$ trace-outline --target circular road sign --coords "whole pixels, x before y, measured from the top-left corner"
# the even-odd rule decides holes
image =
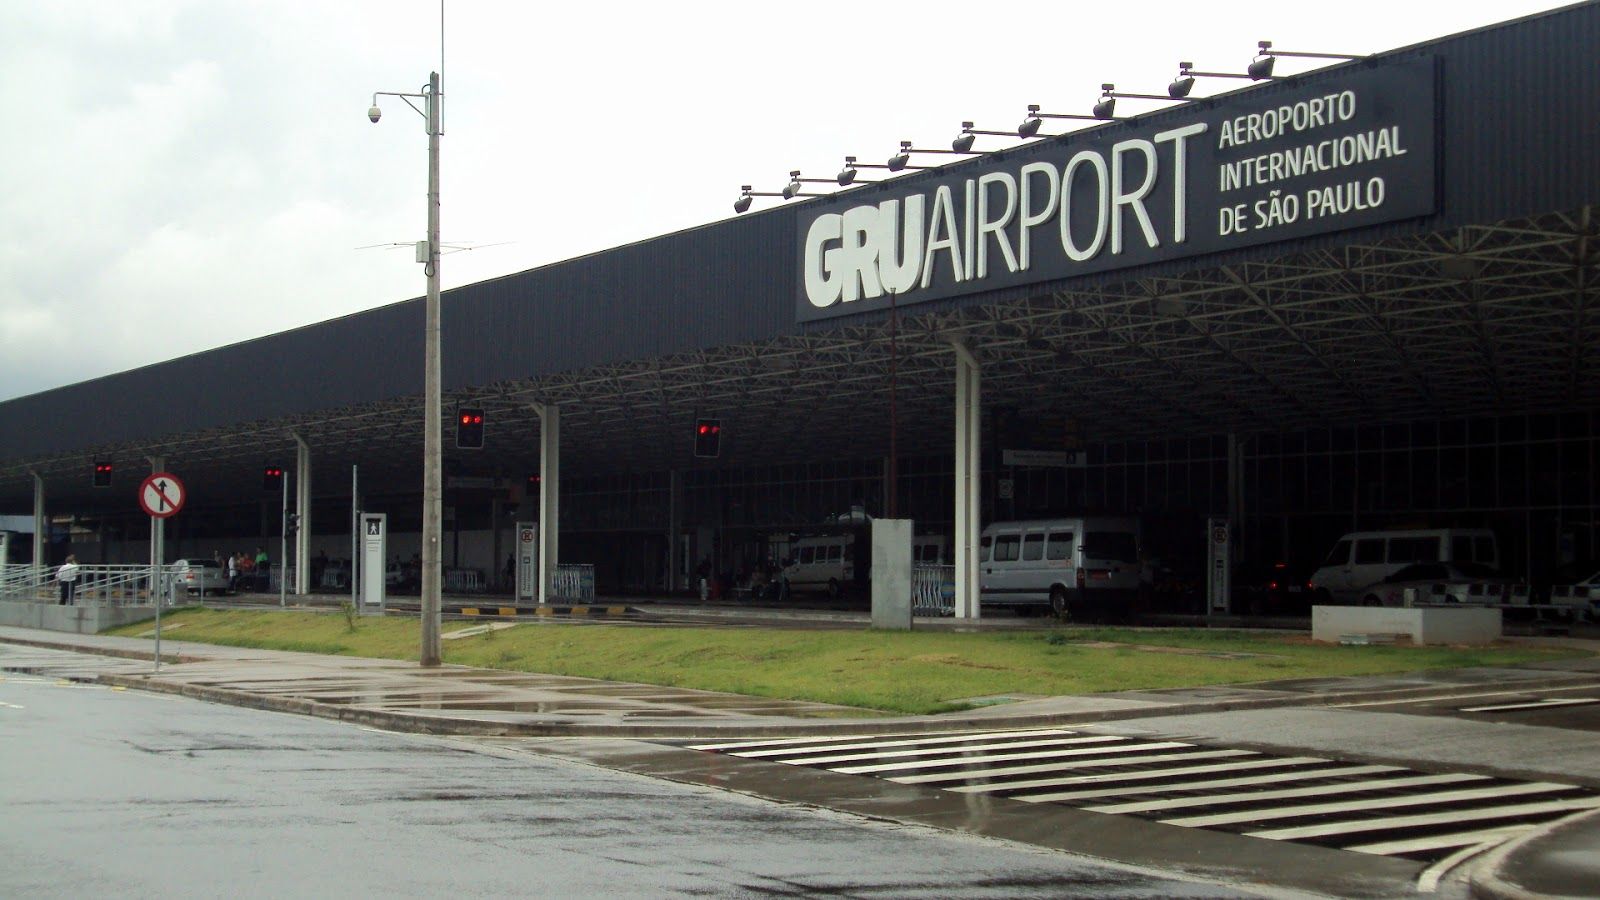
[[[170,473],[160,472],[146,477],[140,486],[139,501],[142,508],[149,515],[156,518],[168,518],[180,512],[185,502],[185,489],[180,479]]]

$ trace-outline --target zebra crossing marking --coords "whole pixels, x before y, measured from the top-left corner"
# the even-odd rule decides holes
[[[1134,816],[1174,827],[1207,828],[1260,839],[1307,842],[1372,855],[1430,860],[1435,868],[1535,827],[1529,820],[1546,821],[1574,811],[1600,808],[1600,795],[1579,785],[1520,781],[1462,772],[1429,773],[1392,765],[1348,763],[1317,756],[1277,756],[1255,750],[1207,746],[1184,741],[1074,732],[1066,728],[1011,731],[796,738],[689,745],[694,749],[847,774],[869,775],[900,784],[931,786],[952,793],[988,794],[1031,803],[1053,803],[1101,814]]]

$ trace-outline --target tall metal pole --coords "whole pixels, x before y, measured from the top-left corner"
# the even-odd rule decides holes
[[[286,473],[280,480],[281,492],[280,527],[280,558],[279,562],[280,576],[280,607],[286,607],[287,559],[287,490],[289,478]],[[270,563],[268,570],[270,586]]]
[[[888,486],[886,508],[886,518],[893,519],[898,518],[897,501],[898,467],[897,454],[897,320],[896,291],[889,289],[890,300],[889,341],[890,345],[889,448]]]
[[[427,296],[425,334],[425,446],[422,536],[421,608],[422,632],[419,662],[422,667],[438,667],[441,663],[441,607],[442,575],[441,571],[442,473],[440,320],[440,74],[434,71],[431,75],[427,105],[429,148]]]

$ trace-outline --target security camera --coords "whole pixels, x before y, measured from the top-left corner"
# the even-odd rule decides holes
[[[371,122],[376,123],[380,120],[381,114],[380,108],[374,105],[369,108],[368,115]]]

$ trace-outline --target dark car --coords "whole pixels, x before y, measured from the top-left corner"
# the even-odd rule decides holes
[[[1309,572],[1281,561],[1266,563],[1240,563],[1232,571],[1233,612],[1249,615],[1307,615],[1314,595],[1309,581]]]

